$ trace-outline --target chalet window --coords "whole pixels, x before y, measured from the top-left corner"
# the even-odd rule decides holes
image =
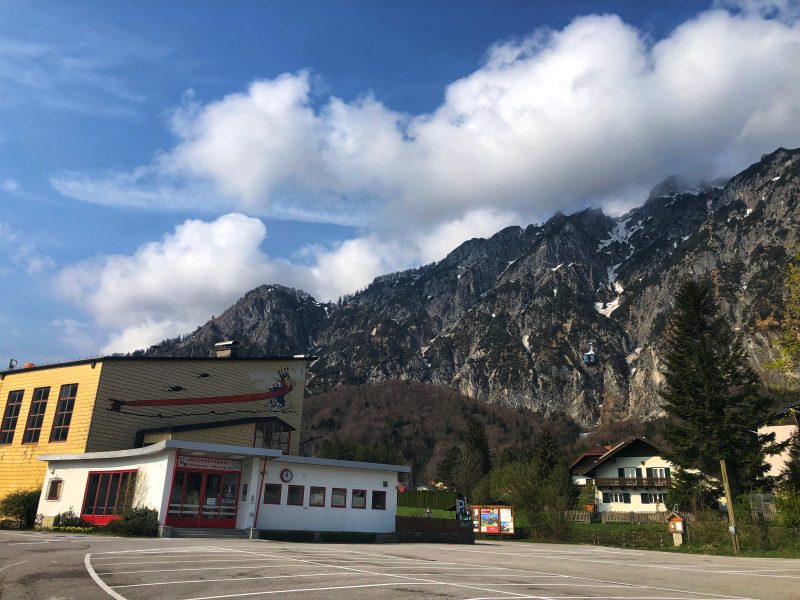
[[[0,424],[0,444],[11,444],[12,442],[24,394],[24,390],[10,391],[8,397],[2,421]]]
[[[641,496],[641,504],[653,504],[664,503],[666,499],[666,494],[662,493],[642,493]]]
[[[121,517],[133,502],[136,475],[136,471],[112,471],[108,472],[91,472],[89,476],[82,514],[93,516],[116,516]]]
[[[309,506],[324,507],[325,505],[326,487],[310,486]]]
[[[386,510],[386,491],[372,491],[372,497],[371,508],[377,510]]]
[[[332,488],[331,501],[331,507],[339,507],[346,508],[346,504],[347,488]]]
[[[623,478],[642,478],[642,472],[641,468],[633,467],[626,467],[624,468],[618,468],[618,477]]]
[[[282,484],[274,484],[266,483],[264,489],[263,504],[274,504],[279,505],[281,502]],[[302,505],[302,496],[300,502]]]
[[[358,490],[354,489],[352,492],[351,504],[351,508],[356,509],[366,509],[366,490]]]
[[[288,505],[303,506],[304,502],[304,486],[293,485],[289,485],[288,489],[287,502]]]
[[[631,497],[630,493],[624,492],[603,492],[603,503],[622,503],[631,504]]]
[[[280,421],[274,420],[256,424],[255,443],[255,447],[260,448],[279,449],[285,453],[289,453],[291,434],[291,428],[286,424]]]
[[[43,387],[34,389],[30,408],[22,441],[23,444],[32,443],[38,443],[44,418],[48,399],[49,397],[50,387]]]
[[[49,500],[58,500],[60,499],[63,486],[63,480],[58,478],[54,478],[49,481],[47,494],[46,499]]]
[[[652,478],[659,478],[661,479],[669,477],[668,473],[669,469],[662,467],[655,467],[651,468],[647,468],[647,477]]]
[[[50,442],[57,442],[67,440],[74,405],[77,392],[78,384],[67,384],[61,386],[54,419],[50,437]]]

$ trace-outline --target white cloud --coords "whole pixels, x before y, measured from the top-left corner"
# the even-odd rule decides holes
[[[672,172],[689,179],[730,174],[778,145],[797,145],[800,128],[800,27],[788,2],[728,2],[680,25],[667,37],[652,44],[646,35],[612,15],[579,17],[561,31],[540,30],[519,41],[501,43],[490,49],[480,69],[448,86],[443,103],[432,114],[408,115],[393,110],[368,95],[349,103],[332,96],[318,108],[313,102],[309,74],[302,72],[254,82],[248,89],[202,105],[191,94],[170,120],[177,144],[134,173],[60,174],[51,181],[61,193],[91,202],[185,208],[187,203],[206,209],[217,203],[256,214],[336,220],[346,213],[350,221],[373,226],[382,218],[396,223],[399,230],[412,224],[445,222],[483,208],[517,213],[531,220],[590,204],[610,204],[633,186],[647,188]],[[199,181],[207,192],[197,193]]]
[[[16,194],[20,189],[18,182],[13,179],[9,178],[4,178],[0,184],[0,189],[5,192],[9,194]]]
[[[273,282],[304,288],[319,299],[329,299],[365,286],[377,275],[436,260],[470,237],[490,235],[509,223],[522,224],[592,204],[616,213],[643,201],[644,191],[671,173],[690,181],[732,174],[777,146],[798,146],[800,131],[800,28],[792,2],[724,2],[679,26],[666,37],[655,41],[613,15],[579,17],[561,31],[540,30],[525,38],[492,46],[479,69],[446,87],[443,103],[431,114],[411,115],[396,111],[367,94],[351,102],[318,96],[306,71],[253,82],[247,89],[204,104],[189,92],[168,123],[177,141],[147,164],[128,172],[58,174],[50,180],[59,192],[84,201],[153,210],[194,209],[217,215],[237,209],[252,215],[361,225],[361,235],[328,248],[306,247],[303,265],[275,260],[258,249],[267,232],[260,220],[231,213],[210,222],[188,221],[158,242],[147,244],[130,256],[103,257],[64,269],[59,278],[62,289],[112,335],[106,350],[131,350],[192,329],[258,283]]]
[[[294,267],[283,261],[269,259],[258,249],[266,234],[266,228],[261,221],[238,214],[228,214],[212,222],[188,220],[160,240],[143,245],[132,255],[118,255],[101,257],[66,267],[57,276],[57,286],[62,294],[86,310],[94,321],[111,332],[112,336],[103,351],[127,350],[148,345],[165,337],[187,332],[228,306],[245,291],[265,281],[279,281],[289,284],[297,284],[293,273],[303,267]]]
[[[306,247],[303,258],[311,261],[311,266],[273,258],[262,252],[260,246],[268,232],[260,220],[235,213],[225,215],[213,221],[187,220],[157,242],[145,243],[131,255],[103,256],[68,266],[58,273],[55,283],[60,294],[82,308],[94,323],[91,334],[84,324],[68,318],[56,322],[65,340],[74,338],[71,345],[83,348],[88,337],[96,330],[108,335],[101,351],[118,352],[144,348],[165,338],[189,332],[215,314],[219,314],[247,291],[263,283],[278,283],[306,290],[320,300],[328,300],[364,287],[378,275],[442,258],[463,239],[490,234],[516,219],[512,216],[479,211],[459,220],[417,233],[402,242],[374,234],[340,243],[331,248]]]
[[[7,264],[15,268],[5,267],[4,270],[12,273],[14,269],[24,270],[29,275],[34,276],[52,270],[56,265],[52,258],[40,252],[36,244],[30,241],[24,241],[24,237],[15,232],[8,223],[0,222],[0,248],[7,260]]]

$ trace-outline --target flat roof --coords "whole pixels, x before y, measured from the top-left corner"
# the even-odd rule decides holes
[[[154,444],[140,448],[101,452],[61,454],[38,455],[37,459],[41,461],[53,462],[66,461],[82,461],[135,458],[155,455],[170,449],[181,450],[208,455],[219,455],[245,457],[261,457],[271,459],[282,463],[384,471],[407,473],[412,469],[406,465],[394,465],[356,461],[341,460],[284,455],[281,450],[206,443],[177,440],[163,440]]]
[[[406,465],[394,465],[379,463],[320,458],[306,457],[290,455],[283,455],[275,460],[275,462],[294,464],[304,464],[311,465],[363,469],[388,471],[402,473],[411,473],[411,467]]]
[[[0,370],[0,375],[5,375],[17,373],[22,373],[52,368],[66,367],[99,362],[106,362],[149,361],[155,362],[164,361],[194,361],[198,362],[207,361],[232,361],[236,362],[257,361],[289,361],[294,360],[313,361],[317,360],[317,356],[306,355],[267,356],[261,357],[197,357],[125,356],[109,355],[52,363],[45,363],[31,367],[19,367],[12,369]]]

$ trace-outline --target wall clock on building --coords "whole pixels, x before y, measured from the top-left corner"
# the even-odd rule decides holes
[[[293,479],[293,474],[291,470],[289,469],[283,469],[280,473],[280,479],[284,482],[289,482]]]

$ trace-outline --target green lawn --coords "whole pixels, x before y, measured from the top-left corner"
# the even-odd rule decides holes
[[[410,507],[397,506],[397,516],[418,517],[427,517],[426,508]],[[449,519],[455,519],[455,513],[449,511],[438,509],[432,509],[432,518]]]

